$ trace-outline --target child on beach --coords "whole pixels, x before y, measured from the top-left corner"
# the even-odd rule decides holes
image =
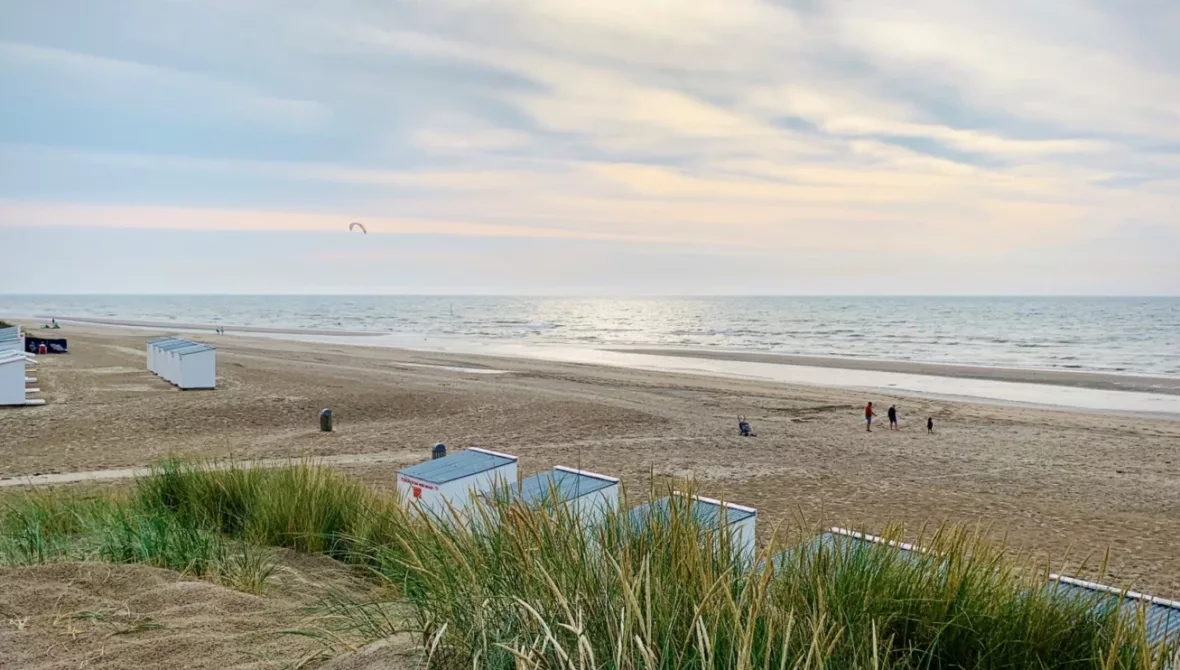
[[[928,417],[927,425],[928,433],[933,433],[934,426],[934,422],[932,417],[930,417],[929,419]]]
[[[866,405],[865,410],[866,428],[867,432],[871,432],[872,419],[875,415],[872,402],[871,401]]]
[[[739,417],[739,434],[743,437],[757,437],[752,432],[751,426],[745,417]]]

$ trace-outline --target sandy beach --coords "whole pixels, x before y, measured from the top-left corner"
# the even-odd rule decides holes
[[[144,343],[160,332],[67,324],[59,333],[70,340],[70,355],[39,357],[38,377],[46,407],[0,410],[0,476],[13,484],[30,475],[133,468],[170,454],[261,459],[320,457],[378,487],[391,487],[397,467],[428,458],[430,445],[441,440],[453,449],[477,445],[519,455],[523,475],[564,463],[622,477],[634,502],[673,479],[694,479],[701,492],[758,508],[761,540],[768,541],[776,524],[803,520],[875,530],[895,521],[912,527],[944,521],[987,524],[1010,543],[1052,558],[1055,569],[1066,559],[1110,549],[1108,582],[1173,598],[1180,594],[1180,539],[1174,529],[1180,514],[1180,421],[971,403],[742,379],[510,358],[433,353],[230,335],[199,335],[218,348],[218,390],[181,392],[145,371]],[[335,410],[337,432],[319,433],[316,415],[325,406]],[[871,399],[883,424],[866,434],[861,409]],[[889,433],[883,415],[892,403],[901,411],[902,431]],[[735,416],[747,415],[759,437],[738,438]],[[936,434],[926,435],[925,418],[935,418]]]

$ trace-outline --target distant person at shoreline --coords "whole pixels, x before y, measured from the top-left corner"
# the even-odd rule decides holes
[[[898,417],[897,410],[895,406],[890,406],[887,412],[887,414],[890,426],[890,430],[899,430],[898,421]]]
[[[933,433],[934,427],[934,422],[932,417],[929,417],[927,423],[927,427],[928,433]]]
[[[867,404],[865,408],[866,430],[867,432],[871,432],[871,428],[872,420],[875,415],[873,408],[873,404],[870,400]]]

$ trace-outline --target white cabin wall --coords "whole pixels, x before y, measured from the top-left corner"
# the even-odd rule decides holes
[[[570,512],[578,518],[584,528],[597,524],[611,511],[617,509],[619,498],[619,485],[615,484],[605,488],[579,497],[566,503],[570,506]]]
[[[408,504],[417,504],[422,510],[443,519],[450,518],[448,503],[466,517],[472,504],[477,504],[472,496],[493,491],[496,486],[503,486],[517,483],[517,462],[512,462],[484,472],[438,485],[402,475],[398,475],[398,488],[403,500]],[[415,485],[422,485],[422,496],[415,502],[412,492]]]
[[[179,387],[186,389],[208,389],[215,388],[216,382],[216,361],[214,349],[180,356],[179,373],[176,382]]]
[[[755,557],[756,539],[756,525],[757,515],[755,514],[747,519],[730,525],[731,533],[731,540],[734,552],[748,562],[752,563]],[[729,513],[733,513],[732,509]]]
[[[23,360],[15,358],[14,362],[0,364],[0,405],[24,405],[26,399],[25,366]]]

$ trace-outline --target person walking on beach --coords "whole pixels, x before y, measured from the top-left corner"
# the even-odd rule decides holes
[[[932,434],[934,429],[934,422],[932,417],[929,417],[927,422],[927,426],[928,432]]]
[[[875,415],[872,402],[871,401],[866,405],[865,410],[866,428],[867,432],[871,432],[871,428],[872,420]]]
[[[895,406],[890,406],[887,412],[889,422],[891,431],[895,430],[899,430],[897,410]]]

